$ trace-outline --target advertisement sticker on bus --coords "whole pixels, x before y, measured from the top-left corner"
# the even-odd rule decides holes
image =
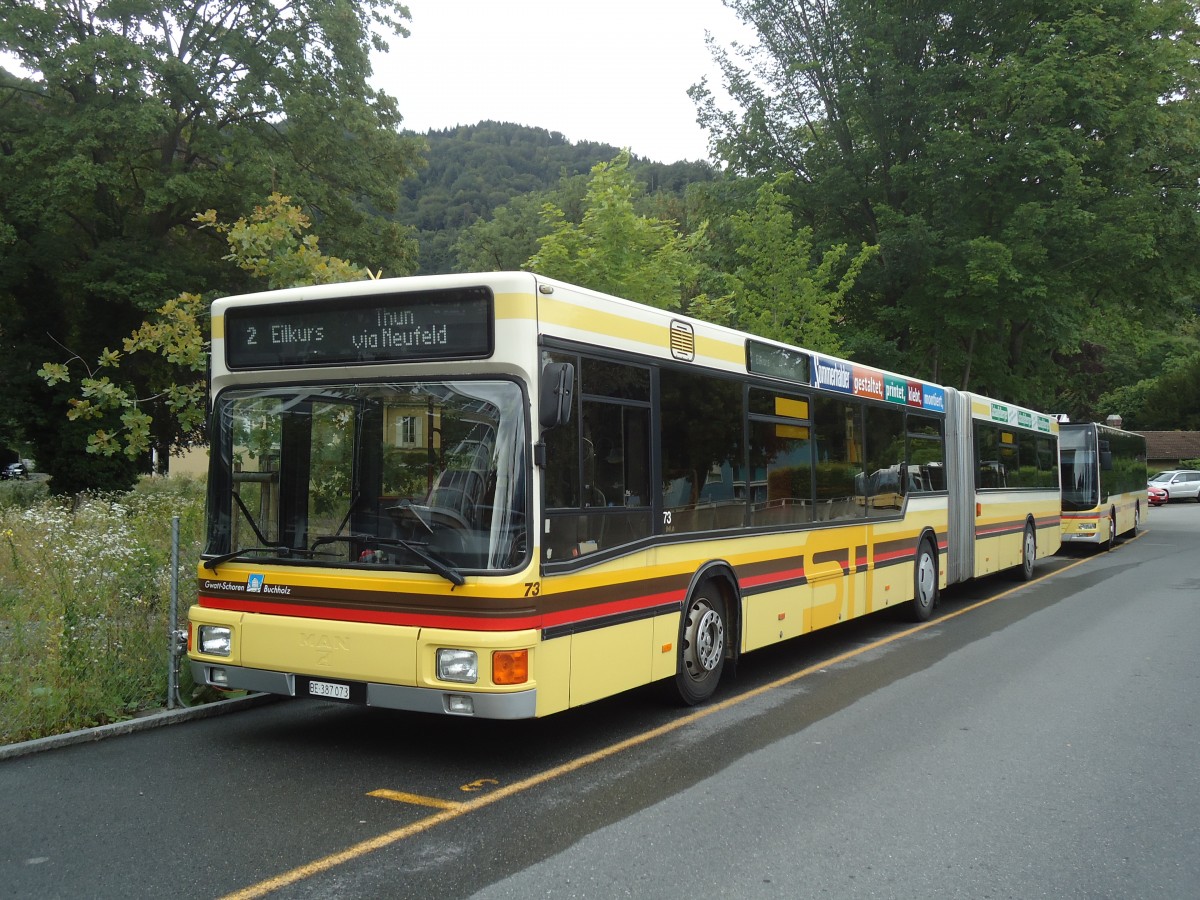
[[[857,396],[867,397],[878,400],[884,400],[884,388],[882,375],[874,370],[854,366],[853,375],[853,393]]]
[[[853,377],[854,367],[847,363],[818,356],[815,359],[814,383],[815,387],[847,393],[853,393]]]
[[[813,383],[815,387],[868,398],[903,404],[939,412],[945,412],[945,393],[943,389],[884,374],[876,370],[825,357],[814,356]]]
[[[945,412],[945,393],[944,389],[927,385],[922,385],[922,407],[928,410],[939,412]]]
[[[903,404],[909,403],[909,381],[892,376],[884,376],[884,387],[885,399],[889,402]]]

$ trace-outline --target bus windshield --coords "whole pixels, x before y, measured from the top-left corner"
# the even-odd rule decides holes
[[[392,383],[336,383],[227,390],[217,400],[213,418],[207,549],[210,568],[225,559],[242,558],[274,563],[385,568],[434,572],[461,584],[461,571],[510,570],[526,560],[526,426],[522,391],[516,383],[494,379]]]
[[[1095,509],[1099,502],[1099,469],[1093,432],[1086,429],[1064,429],[1060,435],[1062,509],[1072,511]]]

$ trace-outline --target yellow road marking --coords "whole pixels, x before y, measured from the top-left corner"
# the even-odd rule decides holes
[[[459,790],[465,792],[475,792],[483,790],[487,785],[499,785],[500,782],[496,779],[490,778],[481,778],[460,786]]]
[[[225,896],[220,900],[251,900],[324,872],[468,814],[688,726],[706,717],[733,707],[808,676],[970,612],[1098,557],[1089,556],[1035,579],[952,612],[913,626],[898,633],[821,661],[730,699],[704,707],[669,723],[618,742],[487,794],[461,803],[437,802],[446,804],[443,811],[351,846],[341,851],[303,865]],[[1126,539],[1126,543],[1148,533],[1144,532]],[[390,792],[406,797],[418,796]]]
[[[445,809],[455,809],[462,805],[460,802],[443,800],[438,798],[430,797],[385,789],[378,789],[368,793],[367,796],[386,799],[409,804]]]

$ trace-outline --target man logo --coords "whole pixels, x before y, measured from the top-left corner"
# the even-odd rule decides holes
[[[348,638],[343,636],[334,636],[318,633],[307,633],[301,632],[299,642],[300,646],[305,649],[316,651],[316,665],[321,667],[328,668],[333,666],[332,653],[337,652],[350,651]]]

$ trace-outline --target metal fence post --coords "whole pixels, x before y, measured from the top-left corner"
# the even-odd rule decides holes
[[[167,709],[173,709],[178,705],[184,705],[179,698],[178,670],[180,653],[181,633],[178,627],[179,565],[179,547],[180,517],[177,515],[172,517],[171,548],[171,575],[170,588],[168,674]]]

